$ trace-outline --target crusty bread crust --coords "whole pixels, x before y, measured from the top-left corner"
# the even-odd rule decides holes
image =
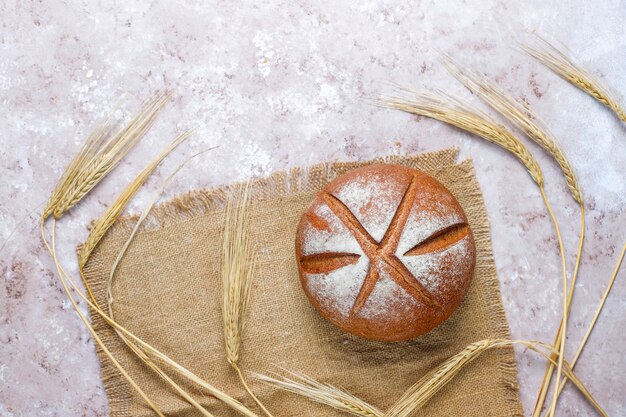
[[[295,246],[302,287],[313,306],[326,319],[345,331],[364,338],[388,341],[406,340],[428,332],[446,320],[460,304],[471,283],[476,259],[474,239],[466,217],[457,200],[442,184],[423,172],[397,165],[375,164],[350,171],[331,182],[321,191],[303,214],[297,229]]]

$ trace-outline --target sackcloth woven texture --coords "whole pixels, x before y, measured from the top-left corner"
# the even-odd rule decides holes
[[[272,374],[287,368],[342,388],[385,411],[418,379],[472,342],[488,338],[509,338],[509,331],[501,300],[491,244],[488,219],[471,160],[457,163],[458,149],[444,150],[405,157],[393,156],[359,163],[329,163],[277,173],[252,185],[249,213],[251,222],[250,234],[259,254],[244,334],[240,366],[245,370]],[[429,333],[405,342],[389,343],[368,341],[344,333],[322,319],[309,304],[300,286],[294,254],[295,229],[301,215],[319,190],[338,175],[356,167],[378,162],[399,164],[425,171],[445,185],[456,197],[465,211],[476,240],[477,260],[473,282],[461,306],[445,323]],[[262,412],[246,394],[225,356],[220,305],[220,254],[225,202],[233,186],[218,189],[193,191],[156,207],[137,234],[117,269],[113,286],[115,319],[131,331],[204,379],[242,402],[261,416]],[[416,416],[494,417],[523,416],[518,394],[514,353],[510,347],[487,352],[470,364],[418,412]],[[140,362],[101,318],[91,310],[93,325],[111,351],[130,374],[168,416],[195,416],[200,414],[170,388],[151,370]],[[95,250],[83,271],[99,304],[106,305],[107,283],[112,264],[136,222],[136,216],[128,216],[118,221]],[[98,348],[105,389],[108,395],[111,417],[155,416]],[[335,417],[345,414],[326,406],[251,380],[253,390],[276,417],[305,416]],[[215,416],[234,417],[238,414],[182,378],[173,377]]]

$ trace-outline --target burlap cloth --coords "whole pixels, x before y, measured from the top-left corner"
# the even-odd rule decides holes
[[[489,226],[481,194],[470,160],[456,164],[458,149],[446,150],[409,157],[393,157],[361,163],[333,163],[279,173],[255,184],[250,210],[253,240],[258,245],[259,267],[255,277],[244,337],[241,365],[244,370],[266,373],[281,371],[281,367],[301,372],[318,380],[336,385],[385,410],[425,373],[472,342],[487,338],[508,338],[508,326],[502,307],[490,240]],[[297,222],[317,191],[339,174],[357,166],[380,161],[406,165],[428,172],[450,189],[465,210],[476,239],[477,261],[473,283],[462,305],[444,324],[427,334],[409,341],[397,343],[372,342],[348,335],[323,320],[309,304],[300,286],[294,255],[294,236]],[[262,414],[244,391],[225,358],[220,302],[220,280],[219,276],[224,190],[201,190],[154,208],[153,215],[135,238],[118,269],[113,289],[115,318],[123,325],[210,383]],[[487,352],[464,370],[416,415],[425,416],[502,417],[523,415],[518,396],[514,355],[511,348]],[[199,414],[131,353],[105,323],[91,311],[94,326],[110,349],[129,373],[168,416],[195,416]],[[112,263],[128,237],[135,220],[128,217],[118,222],[103,240],[83,270],[100,305],[106,305],[106,284]],[[112,417],[155,415],[98,349]],[[331,408],[253,381],[253,389],[276,417],[301,416],[338,416],[343,414]],[[238,415],[184,380],[176,378],[212,413],[221,417]]]

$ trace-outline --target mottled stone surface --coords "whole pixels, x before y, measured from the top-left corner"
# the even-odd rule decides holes
[[[440,123],[370,106],[363,98],[375,96],[388,81],[445,89],[472,99],[437,63],[437,51],[444,51],[495,79],[514,96],[527,100],[551,127],[578,172],[587,203],[587,238],[570,327],[568,351],[572,352],[592,316],[626,236],[625,171],[626,127],[597,103],[512,48],[515,33],[534,28],[549,38],[565,41],[579,61],[615,89],[622,104],[626,75],[626,8],[622,0],[509,2],[490,0],[445,1],[317,2],[313,5],[301,1],[225,2],[183,1],[177,2],[0,2],[0,242],[16,231],[0,255],[0,416],[105,416],[108,410],[92,340],[62,292],[38,237],[37,215],[59,175],[95,123],[127,93],[117,117],[127,115],[156,89],[169,88],[175,97],[149,134],[112,175],[59,224],[61,261],[76,274],[74,246],[85,238],[89,220],[99,215],[142,166],[180,130],[195,126],[197,134],[166,161],[130,206],[132,211],[140,209],[165,175],[188,154],[217,144],[221,147],[189,163],[168,187],[167,196],[286,168],[333,160],[360,160],[388,154],[406,154],[455,145],[474,160],[492,224],[494,251],[502,286],[502,295],[514,338],[552,341],[561,312],[560,266],[554,234],[537,189],[518,162],[501,150]],[[626,313],[626,276],[622,271],[577,371],[610,416],[626,416]],[[579,213],[554,165],[538,147],[530,145],[546,173],[547,191],[562,226],[570,271],[573,264],[579,224]],[[520,392],[527,414],[531,411],[545,364],[534,354],[518,348]],[[560,415],[592,416],[591,407],[569,387],[560,401]]]

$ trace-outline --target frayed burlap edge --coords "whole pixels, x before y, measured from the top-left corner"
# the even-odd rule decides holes
[[[326,183],[350,169],[374,163],[387,163],[403,165],[422,170],[436,177],[437,172],[454,164],[464,170],[464,179],[477,197],[475,206],[466,207],[466,211],[475,210],[477,221],[473,228],[476,245],[483,249],[477,253],[476,272],[494,277],[485,282],[487,302],[495,338],[509,339],[510,335],[505,313],[501,301],[499,284],[492,252],[489,220],[471,159],[457,163],[459,148],[448,148],[411,156],[390,155],[364,162],[344,162],[322,163],[305,168],[295,168],[275,173],[266,178],[251,180],[251,202],[275,198],[285,198],[296,193],[318,191],[313,184]],[[207,215],[223,210],[229,194],[243,183],[236,183],[213,189],[203,189],[191,191],[155,206],[142,225],[141,230],[157,230],[202,215]],[[131,417],[132,388],[98,346],[97,353],[100,359],[103,382],[108,396],[111,416]],[[519,400],[515,355],[512,346],[485,353],[497,355],[502,384],[506,396],[505,400],[511,410],[510,417],[523,417],[524,413]],[[106,235],[128,235],[137,222],[138,215],[126,215],[119,218]],[[91,277],[102,265],[96,255],[85,264],[84,271],[86,277]],[[101,329],[109,325],[90,308],[90,314],[94,328]],[[107,337],[102,340],[107,344],[112,343],[123,347],[120,340]],[[89,281],[91,288],[104,284]],[[461,372],[472,372],[471,365]]]

